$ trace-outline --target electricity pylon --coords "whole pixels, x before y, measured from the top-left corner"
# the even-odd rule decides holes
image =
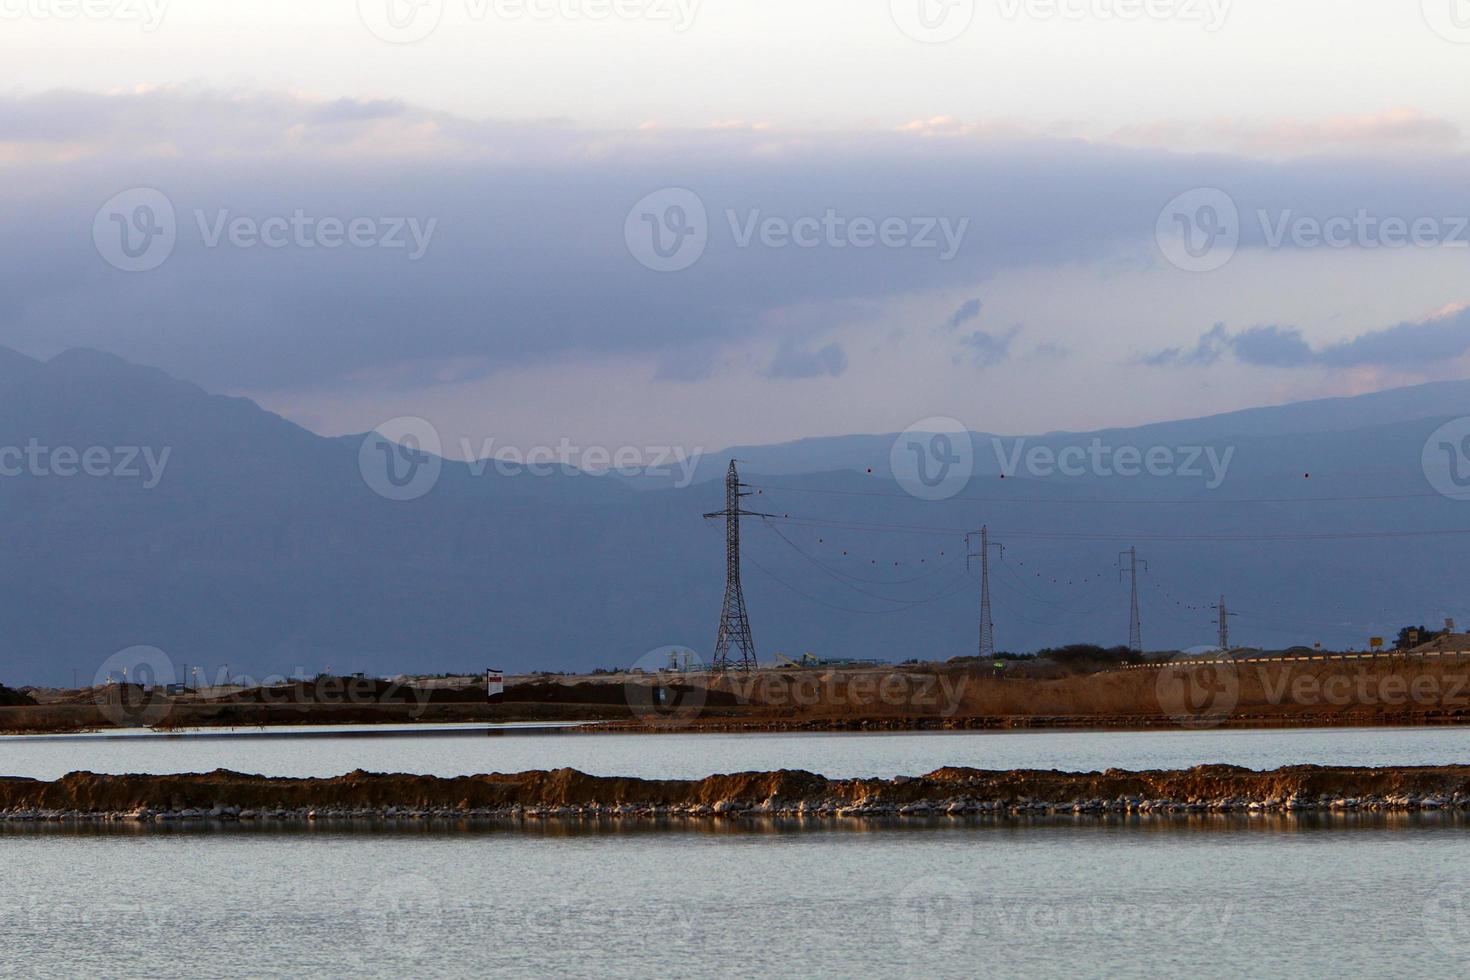
[[[1148,571],[1148,562],[1138,559],[1135,547],[1119,554],[1120,579],[1125,572],[1129,576],[1131,587],[1129,647],[1130,651],[1142,653],[1143,649],[1141,635],[1141,622],[1138,589],[1138,569],[1140,564]],[[1125,557],[1128,561],[1126,567],[1122,564]]]
[[[972,559],[979,558],[982,572],[981,595],[981,613],[979,635],[979,655],[982,660],[993,660],[995,656],[994,631],[989,578],[989,556],[992,548],[998,549],[1002,558],[1004,554],[1004,545],[988,541],[988,524],[978,532],[967,533],[967,548],[970,544],[970,539],[978,535],[981,543],[979,552],[967,554],[967,568]]]
[[[712,669],[717,672],[732,670],[755,671],[758,665],[741,580],[740,537],[740,521],[742,517],[771,517],[742,509],[741,498],[749,496],[739,478],[736,461],[732,459],[726,476],[726,505],[723,511],[704,515],[706,519],[724,518],[726,525],[726,586]],[[738,653],[738,660],[732,660],[730,654],[732,645]]]

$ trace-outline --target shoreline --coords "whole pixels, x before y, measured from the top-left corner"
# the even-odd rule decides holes
[[[222,770],[206,774],[162,776],[71,774],[53,782],[0,776],[0,823],[130,824],[361,822],[498,820],[517,821],[626,819],[647,821],[683,818],[738,820],[756,817],[919,819],[943,817],[1133,816],[1193,817],[1214,814],[1396,813],[1426,811],[1470,811],[1470,766],[1366,768],[1297,766],[1262,772],[1232,766],[1215,765],[1168,771],[1067,773],[1032,770],[994,771],[946,768],[918,777],[834,780],[800,770],[714,776],[699,780],[656,780],[590,776],[570,769],[448,778],[359,772],[327,779],[287,779],[245,775]]]

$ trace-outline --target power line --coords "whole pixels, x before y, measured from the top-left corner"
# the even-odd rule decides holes
[[[996,504],[1081,505],[1239,505],[1357,502],[1379,502],[1429,499],[1449,496],[1470,498],[1470,490],[1444,494],[1437,491],[1397,494],[1269,497],[1248,498],[1208,497],[1176,498],[1066,498],[957,495],[948,499],[953,501]],[[768,490],[783,492],[897,499],[914,501],[919,499],[904,492],[851,490],[752,484],[761,494]]]
[[[934,600],[935,596],[918,599],[899,599],[883,595],[863,589],[843,579],[836,571],[829,568],[803,550],[778,530],[769,520],[765,524],[784,542],[805,559],[843,586],[861,595],[898,605],[907,606],[919,605]]]
[[[1186,533],[1136,532],[1111,533],[1103,532],[1071,532],[1009,529],[1002,532],[1009,538],[1052,541],[1126,542],[1139,540],[1161,542],[1239,542],[1243,543],[1357,540],[1380,540],[1470,535],[1470,528],[1336,532]],[[775,519],[794,526],[925,535],[964,536],[966,529],[955,527],[909,525],[851,521],[828,521],[785,515]]]
[[[747,556],[747,560],[756,568],[778,584],[806,600],[836,611],[858,615],[886,615],[911,611],[916,607],[950,598],[970,587],[966,580],[950,592],[898,608],[874,610],[855,609],[834,604],[812,595],[794,586],[772,572],[755,559]]]

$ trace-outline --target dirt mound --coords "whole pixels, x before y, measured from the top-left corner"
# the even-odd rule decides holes
[[[0,811],[33,814],[40,812],[122,813],[238,810],[273,812],[342,811],[504,814],[532,810],[569,811],[573,814],[843,813],[982,812],[1055,808],[1070,811],[1190,808],[1312,809],[1345,806],[1392,809],[1470,805],[1470,766],[1374,769],[1297,766],[1264,773],[1230,766],[1204,766],[1184,771],[1074,773],[1022,770],[999,772],[949,767],[917,778],[832,780],[804,771],[759,772],[712,776],[698,781],[595,777],[569,769],[450,778],[358,772],[331,779],[277,779],[219,770],[205,775],[115,776],[74,773],[54,782],[0,777]]]
[[[0,707],[34,706],[39,703],[28,694],[0,685]]]

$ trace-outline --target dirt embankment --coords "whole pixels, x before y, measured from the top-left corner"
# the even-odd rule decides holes
[[[30,696],[19,691],[0,685],[0,707],[33,706],[37,704],[36,700]]]
[[[320,678],[312,682],[239,692],[215,700],[194,695],[171,699],[139,688],[110,688],[39,706],[0,707],[0,731],[36,732],[147,726],[155,728],[439,722],[577,721],[644,730],[812,730],[1250,727],[1470,724],[1470,657],[1444,657],[1349,661],[1302,658],[1265,663],[1171,665],[1056,676],[972,666],[926,665],[880,669],[764,670],[752,674],[704,675],[645,675],[531,680],[508,687],[504,697],[491,701],[481,688],[427,690],[358,678]]]
[[[776,815],[882,816],[996,814],[1347,810],[1470,809],[1470,766],[1376,769],[1299,766],[1263,773],[1230,766],[1204,766],[1184,771],[1069,773],[1024,770],[997,772],[948,767],[917,778],[832,780],[808,772],[788,771],[721,775],[695,781],[594,777],[572,770],[446,778],[357,772],[333,779],[280,779],[218,771],[201,776],[107,776],[76,772],[54,782],[0,778],[0,820],[131,819],[263,819],[531,817],[636,817]]]

